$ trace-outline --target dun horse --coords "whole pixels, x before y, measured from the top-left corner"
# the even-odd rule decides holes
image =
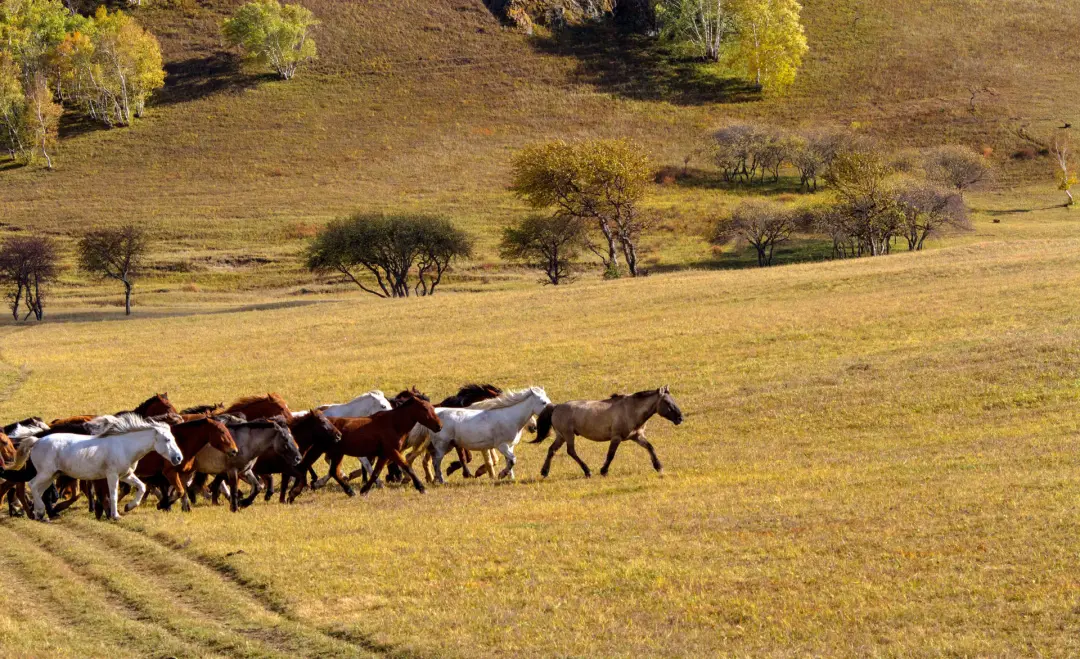
[[[196,454],[195,470],[201,473],[220,476],[211,487],[212,491],[221,480],[226,479],[229,487],[230,509],[235,513],[241,506],[238,488],[238,480],[242,475],[252,486],[252,492],[244,502],[244,506],[249,505],[261,490],[261,484],[250,471],[257,459],[264,454],[278,453],[294,465],[300,464],[302,457],[286,422],[282,416],[239,423],[226,423],[240,452],[231,457],[211,446],[206,446]]]
[[[645,425],[652,416],[658,415],[679,426],[683,420],[683,415],[670,393],[669,388],[665,386],[655,390],[644,391],[629,395],[614,394],[608,399],[599,401],[587,400],[571,401],[546,408],[539,416],[537,424],[537,439],[529,443],[540,443],[547,437],[551,428],[555,428],[556,438],[549,450],[541,472],[543,478],[548,475],[553,457],[565,443],[567,452],[581,467],[586,477],[592,476],[589,468],[576,452],[574,444],[575,437],[579,435],[593,441],[610,442],[606,460],[600,472],[602,476],[606,475],[619,446],[624,441],[632,441],[649,451],[654,469],[662,473],[662,466],[653,447],[645,437]]]

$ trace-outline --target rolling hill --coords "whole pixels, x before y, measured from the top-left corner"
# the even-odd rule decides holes
[[[1014,164],[1009,157],[1020,143],[1013,129],[1028,123],[1036,133],[1071,118],[1080,80],[1068,74],[1080,61],[1069,45],[1080,19],[1047,0],[960,0],[881,3],[864,0],[807,0],[804,15],[811,52],[793,93],[781,99],[756,100],[737,82],[703,73],[695,63],[676,60],[646,38],[589,26],[529,37],[501,26],[480,0],[403,0],[399,2],[310,0],[307,4],[324,22],[317,32],[320,60],[287,84],[243,67],[221,44],[217,26],[239,0],[162,0],[145,3],[136,15],[160,38],[167,62],[167,84],[145,119],[129,129],[101,130],[84,122],[65,123],[58,171],[0,170],[2,221],[10,231],[34,228],[65,236],[84,226],[130,221],[148,223],[160,240],[155,283],[164,291],[294,287],[307,281],[292,257],[316,226],[355,209],[419,209],[447,214],[480,237],[478,264],[490,276],[497,228],[525,211],[504,189],[510,152],[527,142],[557,137],[628,136],[646,145],[659,164],[676,164],[701,146],[706,131],[731,117],[761,116],[787,125],[853,124],[898,146],[956,142],[993,149],[1009,186],[1046,172],[1046,163]],[[712,190],[659,190],[658,205],[682,209],[669,232],[681,234],[680,247],[655,259],[676,266],[695,250],[706,256],[699,234],[729,196]],[[94,288],[69,272],[67,293],[85,294]],[[970,112],[971,88],[980,91]]]

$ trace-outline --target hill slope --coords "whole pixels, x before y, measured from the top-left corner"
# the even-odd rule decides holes
[[[1029,121],[1041,129],[1071,118],[1080,80],[1062,73],[1076,69],[1080,54],[1067,47],[1080,26],[1077,15],[1056,10],[1052,0],[961,0],[882,3],[865,0],[807,0],[804,15],[812,51],[794,91],[786,99],[754,100],[728,81],[705,78],[693,63],[673,61],[645,40],[591,27],[534,39],[503,28],[478,0],[404,0],[400,2],[311,0],[307,3],[324,22],[317,35],[322,59],[292,83],[281,83],[242,68],[220,42],[216,26],[240,0],[170,0],[138,10],[139,18],[159,36],[167,59],[168,83],[143,122],[127,130],[95,130],[83,124],[65,126],[59,172],[9,169],[0,173],[2,221],[15,228],[38,227],[63,235],[81,226],[130,220],[150,223],[169,246],[167,266],[177,269],[253,257],[280,264],[266,286],[296,280],[289,257],[315,225],[356,208],[420,208],[447,213],[482,237],[482,254],[490,255],[495,228],[523,210],[504,190],[510,151],[529,141],[554,137],[629,136],[646,144],[660,163],[675,163],[700,146],[704,132],[731,116],[766,116],[787,124],[854,122],[901,145],[957,141],[994,148],[1003,163],[1018,143],[1011,129]],[[199,281],[214,288],[230,278],[216,270]],[[992,88],[977,97],[975,114],[969,111],[970,88]]]

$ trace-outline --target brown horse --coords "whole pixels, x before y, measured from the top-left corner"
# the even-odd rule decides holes
[[[279,502],[285,503],[287,495],[289,504],[295,499],[307,484],[306,474],[313,463],[342,439],[341,431],[317,409],[312,409],[306,415],[298,416],[289,424],[290,429],[303,457],[301,463],[295,466],[278,454],[265,454],[259,457],[252,471],[267,485],[266,501],[272,496],[272,479],[274,474],[282,474]],[[290,494],[287,490],[292,479],[297,481],[296,491]]]
[[[174,436],[184,458],[180,465],[174,466],[155,452],[148,454],[138,462],[135,472],[140,478],[158,480],[158,476],[166,481],[158,508],[168,510],[177,499],[181,501],[182,510],[190,513],[190,503],[185,484],[194,473],[195,467],[195,457],[207,444],[231,457],[238,453],[238,448],[228,429],[222,422],[210,417],[202,416],[200,418],[176,424],[171,427]],[[106,480],[97,480],[94,484],[98,501],[95,511],[100,519],[106,494]],[[180,495],[176,499],[170,498],[169,485]],[[124,511],[130,511],[130,504]]]
[[[224,411],[228,414],[241,415],[248,419],[252,420],[282,416],[286,422],[291,422],[292,415],[286,402],[277,393],[269,393],[263,396],[251,396],[242,398],[235,401]]]
[[[645,438],[645,425],[650,418],[657,414],[677,425],[683,422],[683,414],[672,397],[668,387],[664,386],[656,390],[648,390],[629,395],[614,394],[610,398],[600,401],[579,400],[546,407],[538,417],[537,428],[537,439],[529,443],[542,443],[553,426],[557,436],[549,450],[541,472],[542,478],[548,475],[553,457],[562,445],[566,444],[568,453],[581,467],[586,477],[591,475],[589,468],[577,454],[574,445],[574,438],[579,435],[593,441],[610,442],[606,460],[600,472],[602,476],[606,475],[620,443],[627,440],[637,443],[649,452],[654,469],[662,473],[662,466],[653,447]]]
[[[0,432],[0,461],[5,466],[15,460],[16,449],[13,442],[7,434]]]
[[[421,493],[426,490],[401,453],[408,433],[418,423],[435,432],[441,430],[442,424],[430,403],[420,398],[410,395],[398,408],[361,418],[335,418],[330,421],[341,431],[342,440],[328,450],[326,455],[330,462],[330,473],[319,481],[324,482],[332,476],[341,486],[347,495],[354,496],[354,492],[340,469],[344,456],[375,458],[376,462],[372,473],[361,489],[361,494],[367,493],[377,480],[388,461],[392,461],[411,478],[415,488]],[[363,471],[359,470],[350,475],[350,479]]]
[[[132,410],[117,412],[114,416],[130,413],[134,413],[144,417],[151,417],[166,414],[176,414],[177,410],[169,400],[167,392],[160,394],[155,394]],[[48,426],[65,425],[90,421],[100,415],[82,415],[64,418],[54,419]]]

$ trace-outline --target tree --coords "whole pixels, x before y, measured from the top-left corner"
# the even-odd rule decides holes
[[[1070,208],[1075,202],[1071,189],[1078,183],[1077,168],[1075,157],[1075,152],[1071,136],[1066,129],[1058,132],[1052,139],[1049,151],[1054,160],[1059,190],[1064,191],[1068,198],[1065,205]]]
[[[656,13],[661,27],[661,35],[673,41],[688,44],[699,55],[713,61],[720,61],[726,41],[737,32],[734,12],[730,8],[731,0],[660,0],[657,5]]]
[[[990,179],[993,171],[986,158],[968,148],[960,146],[941,146],[928,152],[925,157],[924,168],[928,178],[941,184],[955,189],[962,196],[966,190]]]
[[[317,58],[315,41],[307,35],[309,29],[320,24],[311,11],[298,4],[288,4],[283,7],[277,0],[256,0],[240,7],[231,18],[223,21],[222,34],[228,43],[241,49],[249,60],[264,66],[269,65],[285,80],[292,79],[299,65]]]
[[[142,228],[130,224],[122,227],[92,230],[85,234],[78,244],[80,266],[83,270],[101,277],[115,279],[123,284],[125,292],[125,315],[131,315],[131,299],[134,282],[134,277],[138,275],[149,246],[147,235]]]
[[[760,89],[770,94],[781,94],[793,83],[808,48],[806,37],[800,18],[802,8],[798,0],[732,0],[738,35],[729,53],[730,62],[735,66],[744,70]]]
[[[351,217],[330,223],[318,234],[306,252],[306,264],[311,271],[319,273],[335,272],[342,274],[366,292],[385,298],[433,295],[443,276],[455,260],[470,257],[473,244],[468,236],[443,218],[420,215],[389,215],[359,213]],[[416,271],[416,284],[410,284],[410,272]]]
[[[967,209],[959,193],[924,181],[914,180],[900,186],[896,192],[896,200],[903,218],[903,233],[907,241],[909,250],[914,251],[923,249],[926,238],[937,236],[950,231],[971,231],[971,224]]]
[[[712,237],[712,244],[724,245],[734,241],[742,241],[751,245],[756,250],[759,267],[772,266],[775,248],[779,245],[787,242],[798,227],[798,214],[774,202],[766,200],[750,200],[741,203],[733,211],[730,217],[723,220],[718,223]]]
[[[55,247],[51,240],[43,236],[11,237],[0,249],[0,280],[12,287],[8,294],[13,317],[18,322],[20,306],[24,304],[27,312],[23,319],[28,319],[32,313],[39,322],[43,317],[43,304],[47,286],[54,280],[58,271],[58,260]]]
[[[556,213],[595,224],[605,239],[607,249],[600,249],[590,243],[589,247],[601,260],[607,273],[617,276],[619,271],[619,251],[623,252],[631,276],[638,276],[636,247],[638,237],[646,224],[639,215],[637,206],[644,197],[652,178],[651,162],[638,145],[626,140],[592,140],[574,143],[558,141],[526,147],[514,157],[511,189],[535,208],[554,208]]]
[[[506,259],[526,262],[531,267],[544,271],[548,284],[557,285],[573,281],[574,261],[586,239],[585,224],[578,218],[558,214],[551,217],[535,215],[525,218],[519,225],[505,227],[501,244],[501,256]]]
[[[890,167],[878,153],[871,151],[852,151],[837,156],[825,177],[827,183],[835,189],[839,200],[838,212],[844,217],[852,233],[852,238],[857,246],[857,256],[866,253],[872,256],[890,253],[893,238],[902,227],[902,219],[889,181],[893,173]]]
[[[155,37],[140,26],[133,18],[121,11],[110,13],[102,5],[81,28],[69,34],[56,48],[59,76],[59,88],[64,99],[79,107],[88,115],[109,125],[131,125],[133,118],[142,117],[148,99],[153,92],[164,86],[165,75],[160,47]]]

